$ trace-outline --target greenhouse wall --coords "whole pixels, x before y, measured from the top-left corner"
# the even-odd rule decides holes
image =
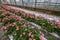
[[[40,8],[44,9],[53,10],[60,11],[60,0],[7,0],[6,3],[6,4],[9,3],[7,4],[12,4],[22,6],[24,6],[36,8]]]

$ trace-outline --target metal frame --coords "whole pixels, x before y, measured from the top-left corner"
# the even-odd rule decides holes
[[[38,2],[37,1],[39,0],[35,0],[35,2],[30,2],[31,3],[30,4],[25,5],[27,6],[27,7],[31,4],[31,8],[33,5],[35,5],[34,8],[37,8],[37,5],[42,5],[43,7],[42,8],[44,8],[49,9],[50,7],[50,6],[52,6],[51,8],[53,9],[51,10],[55,10],[55,8],[53,8],[53,6],[55,7],[58,8],[56,7],[58,3],[59,4],[60,4],[60,3],[57,2],[60,1],[58,0],[55,2],[57,3],[52,2],[54,3],[51,2],[51,0],[48,0],[48,2],[41,2],[42,1]],[[24,8],[24,1],[22,0],[22,5]],[[17,5],[17,4],[16,0],[14,0],[15,5]],[[27,3],[29,3],[29,1],[33,1],[32,0],[28,0]],[[47,3],[47,7],[45,6],[43,6]],[[10,0],[10,5],[11,3],[11,1],[13,0]],[[50,5],[53,4],[55,4],[55,5]],[[40,8],[42,7],[38,7]],[[46,0],[44,0],[44,1],[45,1]],[[20,0],[20,2],[21,2],[21,1]],[[33,4],[33,3],[34,3],[35,4]]]

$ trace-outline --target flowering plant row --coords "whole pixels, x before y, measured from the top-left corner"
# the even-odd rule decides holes
[[[0,11],[1,15],[0,13],[0,24],[3,24],[0,29],[4,31],[5,36],[12,35],[13,36],[13,40],[44,40],[43,36],[44,38],[44,34],[40,31],[40,27],[30,26],[30,22],[28,22],[26,23],[24,19],[17,16],[13,14],[6,11]]]
[[[14,14],[18,15],[18,16],[21,16],[23,18],[31,22],[33,22],[41,26],[43,29],[47,30],[48,32],[55,32],[57,33],[60,34],[59,32],[60,32],[60,24],[56,23],[55,21],[51,21],[46,19],[44,17],[41,16],[40,17],[36,17],[34,14],[26,13],[24,11],[21,10],[13,9],[13,8],[5,6],[7,7],[7,10],[11,11],[11,9],[13,9],[13,11],[12,12],[14,12]],[[9,9],[10,8],[10,10]],[[3,6],[4,7],[4,6]],[[6,9],[6,8],[5,9]],[[60,23],[60,22],[59,23]]]

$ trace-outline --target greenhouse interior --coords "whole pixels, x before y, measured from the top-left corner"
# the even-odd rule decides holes
[[[60,40],[60,0],[0,0],[0,40]]]

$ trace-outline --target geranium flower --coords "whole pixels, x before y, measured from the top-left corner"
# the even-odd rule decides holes
[[[41,35],[40,40],[43,40],[43,37]]]
[[[41,36],[40,35],[40,40],[47,40],[45,37]],[[53,39],[52,38],[52,40],[53,40]]]
[[[31,35],[32,38],[34,38],[34,35]]]
[[[5,16],[5,14],[3,13],[0,15]]]
[[[11,27],[14,27],[16,25],[13,23],[8,22],[8,24],[7,25]]]
[[[32,32],[31,32],[27,35],[30,36],[31,36]]]
[[[15,13],[18,13],[20,11],[16,9],[15,8]]]
[[[9,20],[9,18],[7,17],[3,18],[6,20]]]
[[[4,26],[2,26],[1,29],[2,30],[6,27]]]
[[[0,22],[1,25],[3,23],[1,22]]]
[[[20,18],[20,20],[25,20],[22,18]]]
[[[19,27],[17,25],[16,30],[19,30]]]
[[[58,23],[58,28],[60,28],[60,19]]]
[[[24,22],[19,23],[22,25],[24,25]]]
[[[23,32],[23,35],[26,35],[26,32]]]
[[[14,18],[14,15],[12,14],[8,17],[13,18]]]
[[[19,36],[22,37],[22,34]]]
[[[10,24],[7,25],[12,26],[11,22]]]
[[[44,36],[43,32],[40,32],[40,33],[44,38],[45,34]]]
[[[38,31],[39,30],[42,28],[38,27]]]
[[[30,16],[30,18],[34,18],[34,16]]]
[[[2,13],[6,14],[9,12],[6,11]]]
[[[27,24],[30,24],[30,22],[27,22]]]
[[[19,16],[16,16],[16,20],[19,20],[20,19]]]
[[[5,33],[9,32],[7,31],[9,30],[4,30]]]
[[[32,40],[32,38],[29,38],[29,40]]]
[[[22,11],[22,13],[25,13],[25,11]]]
[[[38,18],[39,17],[35,16],[35,19],[38,20]]]
[[[35,28],[33,25],[31,28]]]

